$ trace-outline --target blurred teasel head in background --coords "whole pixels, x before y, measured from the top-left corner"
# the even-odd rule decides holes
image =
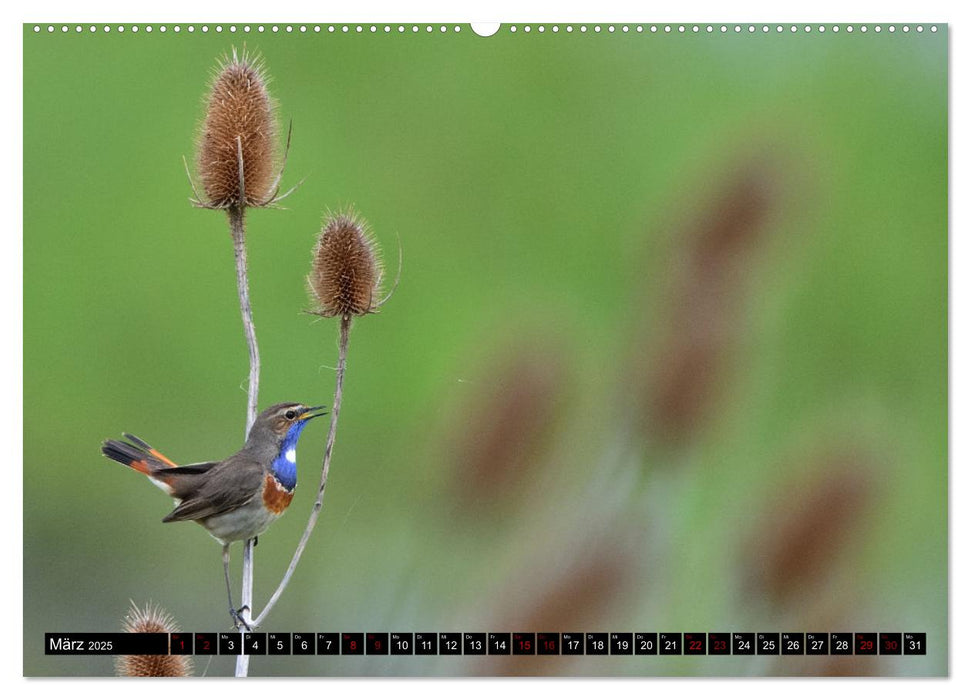
[[[651,443],[668,448],[679,448],[691,442],[708,425],[730,375],[731,362],[743,333],[741,315],[745,294],[744,275],[758,248],[766,241],[770,220],[781,208],[778,165],[763,158],[742,161],[723,176],[716,189],[700,207],[701,213],[683,225],[674,240],[677,248],[671,252],[672,263],[665,296],[672,302],[663,309],[662,328],[642,329],[657,339],[645,342],[654,350],[636,355],[633,370],[638,422]]]
[[[565,403],[568,381],[566,364],[558,346],[547,344],[507,348],[484,369],[476,386],[483,387],[458,414],[447,449],[454,481],[454,493],[463,513],[473,514],[497,506],[512,496],[523,493],[523,488],[534,479],[546,453],[553,445]]]
[[[509,577],[496,597],[500,603],[490,623],[494,629],[520,629],[541,632],[565,632],[607,628],[616,614],[631,604],[631,596],[644,595],[646,582],[639,575],[638,549],[641,545],[624,530],[624,524],[618,520],[598,535],[584,540],[584,533],[562,539],[556,546],[564,548],[558,552],[550,552],[544,543],[542,551],[535,550],[527,555],[530,560],[520,568],[521,573]],[[569,655],[541,655],[497,655],[482,659],[476,672],[486,675],[539,675],[565,673],[582,658]]]
[[[783,607],[804,595],[816,595],[824,583],[828,582],[854,542],[862,538],[867,514],[875,498],[871,458],[855,448],[841,448],[815,455],[799,465],[799,476],[779,486],[749,539],[743,559],[750,593]]]

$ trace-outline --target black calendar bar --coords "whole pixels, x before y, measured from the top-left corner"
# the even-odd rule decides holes
[[[211,633],[47,633],[43,640],[46,655],[264,655],[277,656],[300,655],[414,656],[431,655],[566,655],[627,657],[635,664],[639,656],[701,655],[708,656],[789,655],[927,655],[927,633],[873,632],[732,632],[521,632],[321,633]]]

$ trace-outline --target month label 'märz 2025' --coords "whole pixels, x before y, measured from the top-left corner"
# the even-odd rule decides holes
[[[46,633],[44,641],[44,649],[46,655],[165,655],[169,653],[169,635],[165,633]]]

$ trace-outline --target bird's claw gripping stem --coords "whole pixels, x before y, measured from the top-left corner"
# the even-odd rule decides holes
[[[250,610],[249,605],[244,605],[238,610],[231,608],[229,610],[230,614],[233,619],[234,626],[239,630],[242,626],[247,632],[251,632],[253,627],[253,622],[251,619],[247,619],[247,614]]]

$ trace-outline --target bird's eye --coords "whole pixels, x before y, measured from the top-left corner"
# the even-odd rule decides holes
[[[284,415],[287,420],[292,420],[296,418],[297,413],[293,409],[289,409]]]

